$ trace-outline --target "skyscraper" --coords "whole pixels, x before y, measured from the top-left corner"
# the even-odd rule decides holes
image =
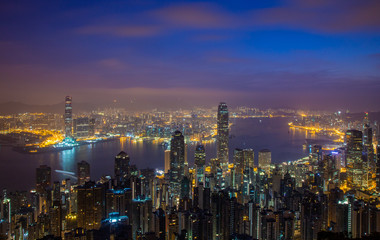
[[[199,183],[204,183],[204,173],[205,157],[206,157],[205,153],[205,149],[203,145],[197,145],[195,151],[195,156],[196,174],[196,185],[197,187]]]
[[[357,130],[348,130],[345,135],[346,139],[346,149],[347,147],[346,157],[348,178],[348,182],[351,187],[361,187],[363,183],[362,184],[363,178],[363,155],[362,157],[363,149],[362,132]]]
[[[49,166],[45,165],[41,165],[40,167],[36,169],[36,191],[39,193],[43,193],[47,187],[50,187],[51,181],[51,169]]]
[[[101,223],[101,219],[104,218],[104,205],[105,199],[104,189],[103,185],[97,185],[93,182],[86,182],[85,185],[79,186],[77,188],[77,211],[78,227],[83,228],[88,230],[93,229],[99,229]]]
[[[72,97],[70,96],[66,96],[65,101],[65,117],[64,115],[65,123],[65,137],[72,137],[72,121],[73,123],[72,114]]]
[[[271,151],[267,149],[263,149],[259,151],[259,159],[258,164],[261,169],[265,170],[265,172],[269,174],[270,173],[271,155]]]
[[[172,194],[174,198],[179,197],[180,191],[180,185],[181,181],[184,176],[185,153],[185,148],[184,137],[181,132],[177,130],[173,135],[171,140],[170,155],[170,181]]]
[[[170,150],[165,150],[164,154],[165,166],[165,173],[168,173],[170,169]]]
[[[77,164],[77,169],[78,185],[83,185],[85,182],[90,181],[90,165],[89,163],[85,161],[82,161]]]
[[[129,156],[126,152],[122,151],[115,157],[115,165],[114,167],[115,177],[118,182],[124,182],[128,176],[129,175],[130,167],[130,160]]]
[[[218,107],[217,120],[217,157],[220,163],[223,170],[226,171],[228,166],[229,157],[228,152],[228,140],[229,134],[228,113],[228,109],[226,103],[222,102],[221,102]]]

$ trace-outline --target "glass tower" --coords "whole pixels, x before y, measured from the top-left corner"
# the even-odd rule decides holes
[[[70,96],[66,96],[65,101],[65,137],[72,137],[72,121],[73,123],[72,114],[72,97]]]
[[[226,171],[228,167],[228,162],[229,158],[228,151],[228,140],[229,134],[228,113],[228,109],[226,103],[222,102],[223,103],[220,103],[218,107],[217,120],[217,156],[218,160],[220,163],[223,170]]]

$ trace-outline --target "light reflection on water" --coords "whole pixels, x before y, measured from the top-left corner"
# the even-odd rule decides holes
[[[91,169],[91,178],[95,180],[100,178],[103,175],[113,175],[114,158],[120,151],[124,151],[128,153],[131,160],[131,164],[136,164],[138,168],[164,168],[164,148],[160,143],[144,142],[133,142],[126,138],[123,138],[119,140],[79,146],[72,149],[59,152],[36,154],[24,154],[15,152],[9,147],[0,146],[0,189],[5,187],[14,190],[27,190],[35,187],[35,169],[40,165],[46,164],[52,168],[52,174],[53,180],[61,180],[68,177],[55,172],[56,169],[73,172],[76,172],[76,163],[84,160],[90,163]],[[253,119],[234,119],[230,135],[230,161],[232,161],[232,156],[234,148],[251,148],[255,150],[256,162],[259,149],[269,148],[272,152],[272,161],[276,163],[298,159],[307,155],[304,149],[302,148],[305,138],[315,138],[315,134],[309,134],[302,130],[288,128],[287,123],[292,120],[288,118],[263,118],[261,122],[257,118]],[[216,143],[205,144],[207,162],[210,158],[216,157]],[[191,167],[193,163],[194,152],[196,144],[188,144],[188,160]]]

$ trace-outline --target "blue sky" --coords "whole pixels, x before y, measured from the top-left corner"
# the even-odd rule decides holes
[[[375,0],[340,0],[334,1],[318,0],[256,1],[216,1],[210,2],[188,1],[4,1],[0,2],[0,102],[15,101],[38,104],[55,103],[61,102],[65,95],[72,95],[74,100],[82,102],[111,102],[115,99],[127,105],[132,103],[141,106],[165,106],[173,103],[187,105],[216,105],[220,100],[236,105],[263,106],[283,106],[322,109],[380,110],[380,104],[380,9],[380,2]]]

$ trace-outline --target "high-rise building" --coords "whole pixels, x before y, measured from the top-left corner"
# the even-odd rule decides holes
[[[82,161],[77,164],[77,169],[78,185],[83,185],[85,182],[90,181],[90,165],[89,163],[85,161]]]
[[[130,169],[130,160],[129,156],[126,152],[122,151],[115,157],[115,165],[114,167],[115,177],[118,182],[124,182],[129,175]]]
[[[204,168],[206,155],[205,153],[205,149],[203,145],[197,145],[196,147],[195,154],[195,158],[196,176],[196,185],[197,187],[200,183],[204,183],[204,173],[205,169]]]
[[[377,152],[376,169],[376,188],[379,193],[380,191],[380,146],[378,146],[377,148]]]
[[[165,162],[165,173],[168,173],[170,169],[170,150],[165,150],[164,156],[165,160],[164,158]]]
[[[223,170],[226,171],[228,167],[229,156],[228,151],[229,129],[229,118],[228,109],[226,103],[222,102],[221,102],[218,107],[217,120],[217,157],[220,163]]]
[[[244,164],[246,168],[249,167],[247,168],[252,168],[253,170],[254,166],[254,150],[252,149],[243,149]]]
[[[356,187],[360,188],[362,186],[364,178],[363,159],[362,155],[363,151],[362,132],[357,130],[347,130],[345,137],[347,152],[346,150],[347,173],[348,183],[350,187]]]
[[[77,188],[77,209],[78,227],[83,228],[88,230],[93,229],[99,229],[101,224],[101,220],[105,217],[105,199],[104,189],[103,185],[97,185],[93,182],[85,182],[85,185],[79,186]]]
[[[64,115],[65,123],[65,137],[72,137],[72,125],[73,121],[72,116],[72,97],[70,96],[66,96],[65,101],[65,117]]]
[[[53,201],[53,206],[49,208],[50,224],[50,230],[51,234],[57,237],[61,236],[62,226],[62,209],[60,201]]]
[[[41,165],[40,167],[36,169],[36,190],[38,193],[42,193],[44,192],[46,188],[50,187],[51,181],[51,169],[49,166],[45,165]]]
[[[81,138],[90,137],[94,136],[95,132],[95,119],[91,118],[90,120],[88,117],[80,117],[82,118],[77,118],[73,120],[73,136],[77,138]]]
[[[259,151],[258,163],[259,167],[265,171],[265,172],[269,174],[270,173],[271,155],[271,151],[267,149],[263,149]]]
[[[185,170],[184,172],[185,154],[185,148],[184,137],[181,132],[177,130],[173,135],[171,140],[170,153],[170,181],[171,187],[172,197],[176,198],[177,197],[178,199],[180,192],[180,187],[181,181],[184,176]]]

